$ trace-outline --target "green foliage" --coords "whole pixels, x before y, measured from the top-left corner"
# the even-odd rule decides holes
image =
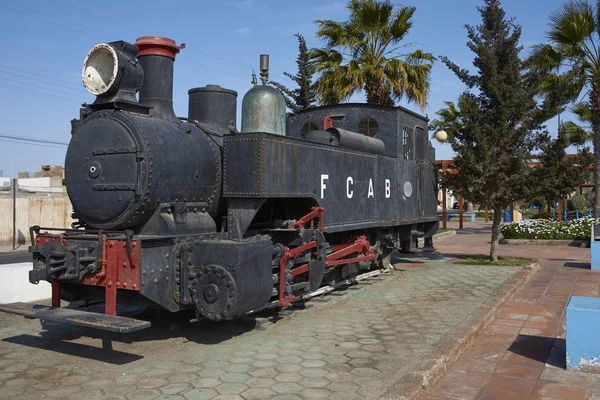
[[[592,115],[591,108],[589,102],[580,102],[571,107],[570,111],[576,115],[578,122],[568,121],[563,124],[563,129],[565,129],[568,135],[570,143],[577,146],[582,146],[593,140],[593,133],[590,126]]]
[[[461,258],[453,262],[454,264],[475,265],[482,265],[505,266],[525,266],[531,263],[531,259],[518,258],[504,257],[499,257],[497,261],[491,261],[487,258],[479,257],[467,257],[465,258]]]
[[[553,220],[558,221],[558,218],[554,215],[548,215],[544,213],[540,213],[538,214],[533,216],[532,215],[530,219],[536,220],[540,219],[547,220]]]
[[[544,198],[548,202],[565,198],[571,193],[580,185],[588,181],[590,176],[589,172],[587,168],[593,161],[588,149],[584,147],[579,149],[577,157],[566,158],[566,150],[570,145],[570,136],[568,131],[563,126],[559,130],[556,138],[552,138],[547,132],[541,133],[538,137],[540,153],[537,157],[541,164],[539,168],[535,168],[531,172],[528,197]]]
[[[600,39],[600,0],[597,0],[591,4],[586,1],[573,1],[566,3],[550,15],[550,29],[547,34],[548,43],[536,45],[528,62],[538,76],[542,77],[540,88],[542,89],[546,102],[561,106],[577,101],[581,97],[587,97],[588,111],[582,106],[575,105],[575,111],[581,120],[590,122],[594,149],[594,163],[600,166],[600,53],[597,46]],[[575,134],[575,139],[582,143],[589,139],[590,131],[585,128],[580,128],[575,124],[569,123],[566,129]],[[600,216],[600,171],[594,170],[595,193],[594,216]]]
[[[449,135],[448,140],[456,154],[454,161],[460,174],[448,175],[443,178],[443,185],[455,191],[461,190],[464,197],[475,203],[486,204],[495,211],[490,254],[490,259],[496,259],[495,248],[497,242],[502,209],[512,202],[526,198],[530,187],[530,169],[527,163],[531,158],[531,152],[536,143],[536,132],[542,128],[541,124],[551,116],[552,108],[542,109],[535,100],[539,90],[539,76],[530,73],[523,61],[519,58],[521,27],[506,18],[498,0],[485,0],[484,7],[478,7],[483,23],[476,27],[467,25],[468,46],[475,55],[473,63],[475,74],[461,68],[446,57],[440,58],[468,88],[455,103],[446,103],[447,107],[437,113],[439,118],[433,121],[434,129],[445,129]]]
[[[530,203],[532,205],[538,208],[545,207],[546,205],[546,200],[542,197],[536,197],[538,198],[534,198]]]
[[[581,211],[585,211],[587,207],[588,202],[587,201],[583,196],[579,194],[575,194],[568,203],[568,208],[571,212],[576,210]]]
[[[298,88],[294,89],[290,89],[278,82],[272,81],[270,83],[281,91],[285,99],[287,107],[294,112],[306,110],[314,106],[316,99],[316,93],[312,78],[315,71],[315,67],[311,62],[304,37],[299,33],[295,35],[298,39],[299,45],[299,54],[296,62],[298,66],[298,71],[296,75],[286,72],[283,74],[297,84]]]
[[[406,49],[410,44],[401,44],[412,27],[412,18],[416,10],[416,7],[400,6],[396,12],[390,0],[350,0],[347,6],[350,14],[348,21],[317,20],[317,36],[325,41],[325,47],[311,50],[311,57],[320,75],[315,84],[320,104],[336,104],[348,99],[357,91],[365,90],[368,103],[387,105],[392,105],[404,98],[425,108],[430,88],[430,74],[434,56],[419,49],[406,53]]]
[[[600,224],[600,219],[590,218],[581,218],[581,219],[565,222],[554,219],[531,219],[505,225],[502,228],[502,233],[505,239],[536,239],[559,240],[589,240],[592,224]]]

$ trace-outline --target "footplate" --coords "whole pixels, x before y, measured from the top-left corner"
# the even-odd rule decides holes
[[[41,305],[22,303],[0,304],[0,311],[24,316],[30,318],[36,318],[80,326],[90,328],[119,333],[129,333],[145,329],[151,326],[150,322],[126,317],[116,316],[64,308],[57,308]]]

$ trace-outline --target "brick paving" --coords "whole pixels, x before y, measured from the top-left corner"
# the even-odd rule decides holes
[[[147,399],[308,399],[319,398],[348,400],[378,397],[428,355],[448,335],[479,308],[494,292],[521,269],[517,267],[490,267],[453,265],[442,259],[427,261],[426,266],[397,271],[310,302],[311,306],[261,330],[253,330],[243,322],[183,324],[180,330],[168,330],[172,320],[162,315],[153,317],[153,328],[126,337],[115,337],[113,352],[100,350],[100,338],[92,331],[46,322],[41,328],[39,321],[0,313],[0,399]],[[517,329],[511,325],[525,322],[507,315],[508,325],[494,325],[500,334]],[[474,390],[483,385],[476,371],[462,374]],[[400,265],[414,266],[415,260],[399,259]],[[484,369],[490,361],[484,359],[479,365]],[[535,325],[538,329],[550,327]]]
[[[472,346],[432,389],[422,397],[429,400],[452,399],[600,399],[600,375],[571,372],[565,369],[565,307],[571,295],[598,297],[600,292],[600,273],[589,269],[589,249],[572,247],[512,246],[500,245],[499,254],[504,255],[532,257],[538,259],[541,267],[523,288],[517,292],[513,299],[498,311],[495,318]],[[451,254],[465,253],[484,254],[489,252],[490,228],[488,223],[465,223],[466,229],[453,239],[440,242],[436,246],[440,252]],[[456,227],[452,222],[448,227]]]

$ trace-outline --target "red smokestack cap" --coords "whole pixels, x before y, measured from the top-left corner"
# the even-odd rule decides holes
[[[138,57],[141,56],[153,55],[169,57],[174,60],[176,55],[180,50],[185,48],[185,43],[183,43],[179,46],[177,46],[174,40],[162,37],[154,36],[145,36],[137,39],[135,45],[139,48]]]

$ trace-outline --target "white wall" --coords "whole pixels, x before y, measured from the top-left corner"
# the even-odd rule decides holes
[[[54,188],[52,189],[60,189],[57,191],[62,191],[63,188],[62,183],[62,177],[40,177],[36,178],[24,178],[18,179],[18,184],[19,188],[31,191],[49,191],[44,189]]]
[[[7,177],[0,177],[0,186],[11,186],[11,178]]]
[[[16,302],[29,302],[38,301],[51,298],[51,285],[45,281],[41,281],[36,285],[29,283],[29,272],[32,268],[32,262],[24,262],[26,263],[8,264],[0,265],[0,304],[4,304]]]

